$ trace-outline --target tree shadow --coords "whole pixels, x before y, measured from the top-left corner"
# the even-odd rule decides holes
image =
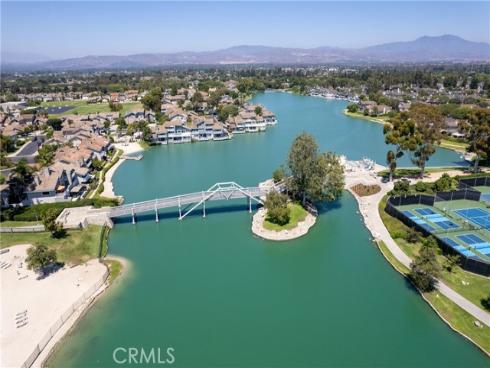
[[[42,269],[40,273],[36,279],[38,280],[42,280],[48,277],[48,276],[57,272],[64,267],[65,264],[62,262],[57,262],[42,268]]]

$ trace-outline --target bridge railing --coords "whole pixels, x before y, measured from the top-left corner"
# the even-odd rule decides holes
[[[180,205],[184,206],[204,200],[220,200],[244,198],[249,196],[254,197],[260,197],[265,195],[272,190],[276,190],[275,187],[264,188],[258,187],[242,187],[235,183],[218,183],[209,188],[213,190],[173,196],[164,198],[160,198],[113,207],[110,210],[110,215],[115,216],[120,216],[133,213],[149,211],[156,209],[178,206]]]

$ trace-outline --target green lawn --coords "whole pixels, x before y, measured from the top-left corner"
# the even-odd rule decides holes
[[[442,253],[438,253],[437,259],[442,268],[441,279],[453,289],[475,304],[481,307],[481,299],[490,295],[490,282],[488,278],[464,271],[461,267],[456,267],[450,272],[443,267],[446,259]],[[406,241],[403,237],[409,228],[399,220],[391,216],[384,211],[386,203],[386,197],[380,202],[379,211],[382,219],[390,234],[403,251],[411,258],[415,257],[419,252],[421,246],[420,242],[412,244]]]
[[[59,260],[68,264],[73,265],[79,264],[98,257],[101,232],[101,226],[90,225],[86,229],[80,230],[67,230],[67,236],[61,239],[53,239],[50,233],[46,232],[34,233],[1,233],[0,249],[19,244],[31,244],[36,245],[40,244],[45,245],[56,250]]]
[[[441,147],[453,150],[462,153],[466,152],[466,150],[469,144],[468,143],[456,140],[448,139],[442,139],[440,144],[438,145]]]
[[[378,116],[376,117],[366,116],[361,112],[356,113],[352,113],[346,110],[345,108],[344,113],[344,114],[350,117],[356,118],[373,122],[382,124],[386,124],[388,121],[389,117],[387,116]]]
[[[119,261],[115,259],[105,259],[104,262],[108,267],[109,269],[109,276],[108,280],[109,284],[113,284],[112,283],[120,274],[122,270],[122,263]]]
[[[85,101],[75,100],[77,101],[66,101],[46,102],[41,104],[42,107],[67,106],[74,106],[74,108],[70,110],[64,112],[60,114],[50,114],[50,116],[55,117],[72,114],[76,114],[83,115],[97,113],[104,113],[111,112],[111,110],[108,103],[101,103],[89,104]],[[123,108],[121,112],[123,115],[129,111],[143,108],[141,102],[128,102],[126,103],[122,103]]]
[[[0,227],[18,227],[29,226],[33,226],[41,224],[41,222],[35,221],[2,221],[4,222],[0,222]]]
[[[462,309],[446,297],[437,291],[429,293],[423,293],[424,296],[437,311],[453,328],[474,340],[479,345],[488,353],[490,353],[490,328],[484,325],[481,327],[476,327],[474,323],[475,318]],[[385,257],[400,273],[406,276],[410,271],[395,258],[383,242],[379,242],[378,246]],[[488,279],[484,281],[488,283]]]
[[[283,230],[290,230],[296,227],[298,223],[304,220],[307,216],[307,212],[300,204],[296,203],[289,203],[288,206],[290,209],[290,220],[287,224],[283,225],[278,225],[271,222],[266,219],[263,224],[264,228],[268,230],[280,231]]]

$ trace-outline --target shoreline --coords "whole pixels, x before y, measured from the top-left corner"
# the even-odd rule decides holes
[[[114,147],[119,150],[122,150],[123,152],[116,163],[106,172],[104,179],[103,185],[104,189],[100,195],[107,198],[121,198],[115,194],[112,179],[117,170],[127,159],[121,156],[142,152],[144,150],[138,142],[133,142],[129,143],[118,143],[114,144]]]
[[[281,241],[286,241],[296,239],[306,235],[315,224],[316,222],[316,217],[309,212],[308,211],[305,219],[297,224],[293,229],[277,231],[265,229],[263,223],[266,217],[266,208],[260,208],[253,216],[251,229],[253,234],[263,239],[268,240],[280,242]]]
[[[385,239],[378,233],[368,225],[368,215],[369,217],[368,205],[362,203],[362,199],[367,197],[359,197],[351,188],[351,186],[347,186],[346,189],[357,201],[359,213],[363,221],[364,227],[368,230],[372,237],[372,241],[376,244],[377,248],[389,264],[398,272],[403,276],[407,277],[397,264],[394,264],[381,248],[380,241],[384,244],[386,251],[390,253],[394,260],[402,266],[408,269],[411,262],[411,259],[404,253],[402,249],[396,246],[396,249],[391,249],[386,243]],[[433,310],[453,331],[462,336],[472,343],[487,356],[490,356],[490,352],[488,352],[478,343],[461,331],[457,329],[452,325],[423,293],[417,288],[422,298]],[[488,323],[474,315],[457,303],[447,294],[449,290],[455,293],[452,289],[445,285],[442,281],[438,280],[437,292],[454,304],[465,313],[468,313],[472,319],[477,320],[488,326]],[[379,215],[378,210],[379,201],[376,201],[376,214]],[[370,197],[378,196],[382,194],[383,190],[371,196]],[[389,235],[388,230],[384,227],[387,234]],[[457,294],[461,298],[465,300],[461,295]]]
[[[43,368],[51,357],[60,349],[62,344],[72,331],[75,330],[84,317],[90,310],[106,293],[114,283],[114,281],[122,279],[126,274],[130,266],[130,261],[125,258],[117,256],[108,256],[102,260],[114,260],[120,262],[121,266],[121,271],[115,280],[109,283],[110,274],[110,270],[108,265],[104,263],[104,266],[107,268],[108,272],[106,280],[97,291],[96,290],[92,296],[76,310],[73,313],[54,335],[33,363],[31,367],[36,367]]]

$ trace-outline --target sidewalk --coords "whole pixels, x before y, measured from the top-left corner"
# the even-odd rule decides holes
[[[359,208],[364,220],[365,225],[376,240],[383,241],[395,258],[405,266],[410,268],[411,260],[396,243],[390,235],[383,222],[378,211],[379,203],[386,193],[392,189],[392,183],[381,183],[379,180],[377,184],[381,186],[381,191],[374,195],[366,197],[359,197],[354,192],[349,190],[359,203]],[[439,279],[436,287],[441,293],[467,312],[488,326],[490,326],[490,314],[477,306],[462,296],[445,284]]]

